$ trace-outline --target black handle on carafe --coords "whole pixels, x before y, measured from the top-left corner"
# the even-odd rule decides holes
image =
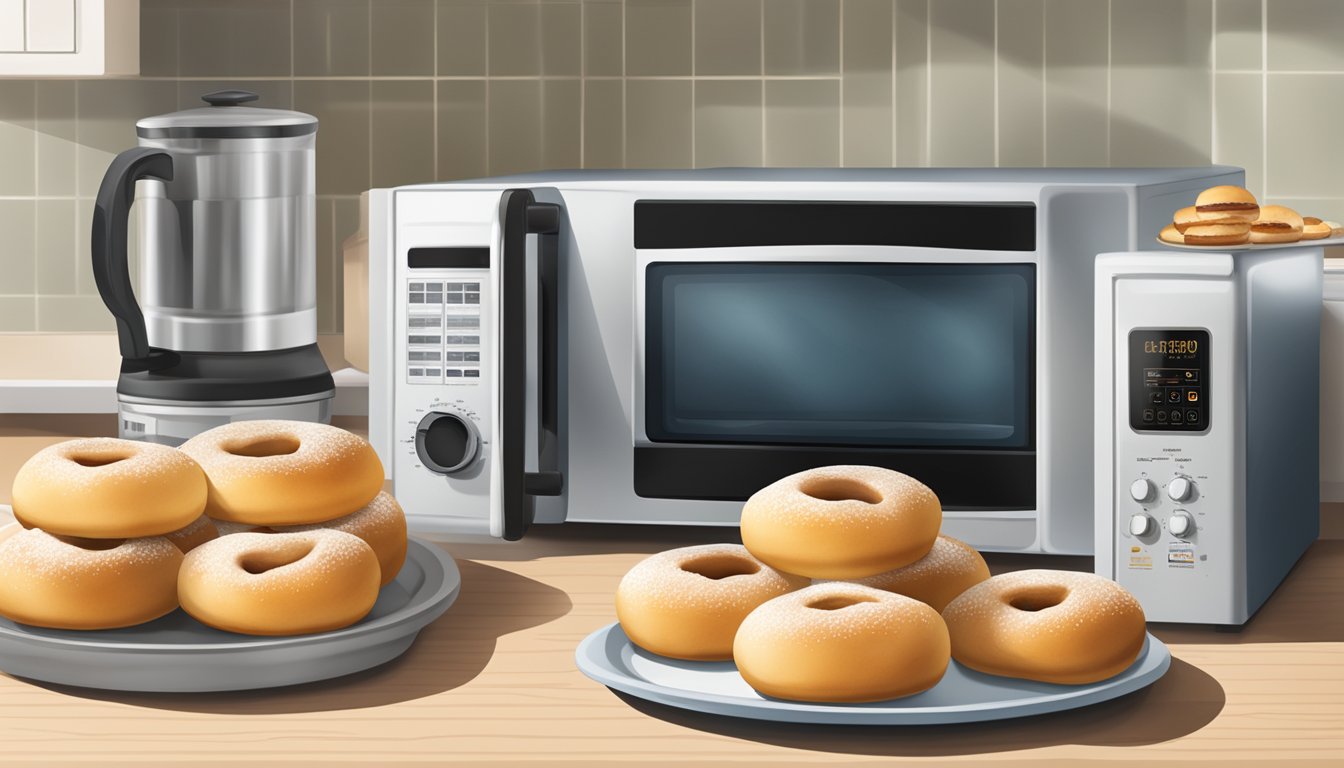
[[[171,156],[163,150],[137,147],[122,152],[114,158],[101,183],[95,203],[91,237],[92,267],[96,285],[103,301],[116,320],[123,371],[155,368],[160,360],[169,365],[173,353],[149,347],[143,313],[135,298],[128,265],[127,240],[129,211],[133,201],[136,181],[143,178],[172,181],[174,170]]]
[[[502,306],[500,366],[502,396],[501,419],[501,446],[503,482],[503,539],[518,540],[535,519],[535,495],[560,495],[564,480],[559,468],[557,439],[558,421],[558,367],[557,363],[558,281],[557,265],[558,249],[559,206],[536,202],[529,189],[505,190],[501,199],[502,251],[500,259]],[[538,234],[537,259],[538,300],[537,361],[541,401],[538,405],[539,472],[525,471],[526,422],[527,260],[526,239],[529,234]]]

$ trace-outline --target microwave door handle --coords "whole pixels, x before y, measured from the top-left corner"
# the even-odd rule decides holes
[[[556,447],[556,355],[554,351],[557,290],[555,265],[559,216],[558,206],[537,203],[529,189],[505,190],[501,200],[502,254],[500,260],[501,277],[500,408],[500,447],[502,483],[502,537],[506,540],[519,540],[535,518],[535,495],[558,495],[563,487]],[[538,234],[534,292],[539,305],[535,311],[536,388],[528,387],[528,284],[529,278],[527,236]],[[539,395],[535,410],[538,433],[534,441],[528,441],[528,399]],[[528,443],[537,446],[537,471],[527,471]]]

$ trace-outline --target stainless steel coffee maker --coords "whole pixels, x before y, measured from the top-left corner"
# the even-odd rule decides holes
[[[138,146],[118,154],[106,172],[96,199],[91,244],[95,280],[105,304],[115,317],[123,361],[117,387],[121,437],[175,444],[214,426],[236,420],[272,418],[329,422],[334,382],[316,344],[315,163],[316,117],[300,112],[244,106],[258,98],[252,92],[229,90],[204,95],[207,106],[143,119],[137,123]],[[128,218],[134,201],[140,230],[138,299],[130,277],[127,242]]]

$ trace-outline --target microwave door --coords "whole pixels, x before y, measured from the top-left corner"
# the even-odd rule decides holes
[[[558,236],[561,216],[559,205],[537,202],[529,189],[509,189],[502,193],[499,210],[499,265],[500,271],[498,420],[500,432],[491,449],[497,471],[493,474],[490,509],[490,533],[508,540],[518,540],[535,519],[535,496],[558,496],[563,488],[563,476],[559,470],[558,431]]]

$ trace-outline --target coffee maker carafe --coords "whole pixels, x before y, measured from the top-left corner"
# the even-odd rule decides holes
[[[137,123],[138,147],[119,153],[107,170],[96,199],[91,243],[94,278],[104,302],[115,317],[123,363],[117,385],[120,436],[175,445],[213,426],[238,420],[275,418],[328,422],[335,385],[316,343],[315,172],[316,117],[300,112],[244,106],[258,97],[251,92],[231,90],[204,95],[207,106],[143,119]],[[127,242],[128,218],[134,201],[140,230],[138,299],[130,277]]]

